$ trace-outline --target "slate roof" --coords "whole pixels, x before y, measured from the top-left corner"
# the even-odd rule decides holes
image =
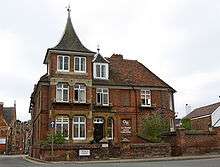
[[[94,58],[93,61],[93,62],[100,63],[109,63],[103,56],[102,57],[100,53],[97,53]]]
[[[16,120],[15,116],[16,118],[16,112],[15,114],[16,111],[14,107],[4,107],[3,110],[3,116],[8,125],[12,125],[10,124],[13,123],[14,120]]]
[[[191,113],[190,113],[184,118],[194,118],[203,116],[212,114],[220,105],[220,102],[216,103],[209,105],[194,109]]]
[[[169,88],[175,92],[175,90],[158,77],[152,72],[142,64],[136,60],[129,60],[121,58],[112,58],[116,56],[112,54],[112,57],[106,59],[109,61],[109,80],[102,80],[94,79],[93,82],[94,85],[108,85],[129,86],[135,86],[152,87],[156,87]]]
[[[88,49],[82,44],[75,31],[73,27],[70,15],[70,13],[69,13],[64,33],[59,43],[53,48],[49,48],[51,49],[60,50],[73,51],[82,52],[91,53],[95,53]]]

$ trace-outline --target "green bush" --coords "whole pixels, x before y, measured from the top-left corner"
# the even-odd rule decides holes
[[[150,142],[154,142],[156,143],[161,142],[162,138],[162,134],[169,131],[169,125],[168,121],[164,118],[162,118],[159,114],[155,114],[150,116],[143,121],[143,129],[140,135],[142,137],[150,141]]]
[[[191,120],[188,118],[183,118],[181,121],[181,127],[187,129],[187,130],[191,130],[192,129]]]
[[[53,136],[51,132],[49,135],[48,133],[47,139],[41,142],[42,145],[50,145],[52,142],[52,140],[54,144],[64,144],[65,143],[65,139],[63,135],[64,134],[58,133],[54,133]]]

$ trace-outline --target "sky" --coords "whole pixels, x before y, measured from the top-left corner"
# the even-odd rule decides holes
[[[66,6],[70,3],[71,7],[71,16],[74,28],[83,44],[92,51],[96,51],[97,45],[100,44],[101,54],[106,57],[110,57],[114,53],[120,53],[127,59],[134,59],[138,60],[176,90],[175,97],[175,110],[178,117],[182,117],[186,115],[185,104],[189,104],[192,109],[205,105],[220,101],[220,68],[219,64],[220,56],[220,0],[115,0],[108,1],[98,0],[40,0],[36,1],[24,0],[15,1],[13,0],[1,1],[0,11],[0,101],[4,102],[4,106],[13,106],[15,99],[17,107],[17,118],[23,121],[30,119],[30,114],[28,113],[30,98],[34,86],[42,75],[46,73],[46,67],[43,63],[47,48],[55,46],[62,36],[65,26],[67,18]]]

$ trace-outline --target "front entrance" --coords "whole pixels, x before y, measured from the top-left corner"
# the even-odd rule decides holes
[[[104,127],[104,120],[101,118],[95,118],[94,121],[94,139],[95,143],[99,143],[99,141],[103,139],[104,135],[103,133]]]

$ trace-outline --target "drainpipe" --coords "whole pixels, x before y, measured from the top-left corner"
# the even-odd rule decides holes
[[[135,94],[135,103],[136,117],[136,136],[138,136],[138,107],[137,96],[136,89],[135,91],[134,86],[131,85],[132,88]]]

